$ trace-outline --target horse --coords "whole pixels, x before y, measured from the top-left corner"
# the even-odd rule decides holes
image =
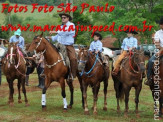
[[[112,78],[114,82],[114,88],[116,93],[117,105],[117,112],[119,113],[120,111],[119,100],[123,100],[125,95],[125,111],[124,116],[127,117],[128,117],[128,112],[129,106],[128,108],[129,95],[131,88],[134,87],[135,89],[135,97],[136,109],[135,107],[136,112],[136,116],[139,117],[138,111],[139,95],[142,88],[142,86],[143,74],[145,70],[145,62],[144,53],[143,49],[138,50],[134,49],[136,50],[131,51],[129,56],[127,56],[127,58],[123,60],[121,68],[121,71],[115,76],[116,75],[112,75]],[[114,67],[112,63],[112,68]]]
[[[153,67],[152,72],[152,83],[150,85],[150,90],[152,91],[152,95],[154,100],[154,106],[155,112],[154,114],[156,115],[154,115],[156,119],[157,119],[163,115],[163,91],[162,93],[163,89],[163,50],[160,54],[159,58],[157,59],[156,60]],[[159,111],[157,108],[157,103],[159,103]]]
[[[80,74],[82,81],[82,89],[81,89],[84,101],[84,114],[89,114],[89,112],[87,102],[87,89],[88,85],[92,87],[93,96],[94,100],[93,107],[93,112],[96,116],[97,112],[97,105],[98,93],[100,88],[100,84],[103,80],[104,86],[104,106],[103,110],[107,110],[107,91],[109,75],[109,67],[103,65],[100,58],[99,58],[98,54],[96,55],[89,53],[89,51],[82,48],[79,49],[78,58],[78,71],[81,72]]]
[[[42,53],[44,56],[45,66],[44,70],[45,78],[45,85],[42,91],[42,110],[46,110],[46,92],[48,88],[53,81],[55,81],[59,82],[62,90],[61,95],[62,93],[63,101],[63,106],[64,104],[63,110],[66,111],[67,111],[68,106],[69,107],[71,108],[73,104],[73,92],[74,90],[73,85],[71,80],[66,80],[68,85],[70,89],[71,94],[70,98],[71,97],[69,106],[67,104],[65,89],[65,79],[69,78],[68,77],[69,71],[69,67],[65,65],[64,66],[64,61],[61,56],[60,53],[57,48],[46,39],[43,36],[43,32],[41,35],[35,36],[28,50],[28,52],[33,52],[35,49],[36,53]]]
[[[25,81],[26,65],[25,60],[22,53],[21,52],[18,46],[17,47],[18,42],[14,43],[10,43],[8,46],[8,49],[7,54],[5,58],[3,58],[2,63],[2,70],[4,74],[6,77],[9,87],[10,91],[9,96],[9,100],[8,102],[10,106],[13,106],[14,105],[13,94],[14,94],[13,81],[16,79],[18,79],[18,85],[17,83],[18,91],[18,103],[22,103],[21,98],[20,89],[22,85],[22,91],[24,94],[25,100],[25,104],[26,106],[30,105],[28,103],[27,95],[26,97]]]

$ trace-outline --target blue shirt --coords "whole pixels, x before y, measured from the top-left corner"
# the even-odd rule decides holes
[[[74,43],[75,30],[73,32],[72,30],[68,31],[69,27],[72,26],[73,26],[73,29],[75,29],[75,26],[74,24],[68,21],[66,24],[65,30],[68,30],[66,31],[61,30],[63,31],[56,31],[59,33],[55,36],[53,36],[51,37],[53,42],[57,41],[56,40],[60,43],[64,45],[73,45]],[[63,25],[61,25],[61,28],[63,28]]]
[[[124,39],[121,47],[123,50],[129,50],[129,48],[133,48],[133,47],[137,48],[138,44],[138,42],[136,38],[132,37],[128,38],[128,37]]]
[[[10,39],[9,41],[10,43],[14,43],[18,41],[19,41],[18,45],[16,45],[22,49],[24,48],[24,38],[21,36],[20,35],[18,39],[16,36],[17,35],[13,35]]]
[[[89,50],[91,51],[95,51],[93,50],[97,51],[97,50],[101,52],[102,52],[102,42],[99,40],[95,41],[93,41],[90,45],[90,46]]]

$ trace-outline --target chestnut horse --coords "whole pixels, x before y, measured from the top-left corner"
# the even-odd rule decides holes
[[[161,117],[163,113],[163,52],[162,50],[159,58],[160,59],[156,59],[157,64],[156,66],[154,62],[154,67],[152,73],[153,71],[152,75],[153,73],[152,78],[152,82],[150,86],[151,92],[152,90],[152,94],[155,104],[154,102],[155,115],[156,119],[159,117]],[[157,104],[159,101],[159,110],[155,110],[157,109]]]
[[[67,103],[65,89],[65,79],[67,79],[69,71],[69,69],[68,67],[64,65],[64,61],[61,56],[60,53],[56,47],[43,37],[43,32],[41,35],[34,37],[34,38],[28,50],[28,52],[36,51],[36,53],[42,53],[44,55],[45,69],[44,67],[45,81],[45,87],[43,88],[42,95],[42,108],[43,110],[46,109],[46,91],[52,82],[55,81],[59,82],[61,86],[62,91],[61,93],[63,98],[64,108],[65,112],[67,109]],[[70,89],[71,95],[70,103],[69,107],[72,107],[73,103],[73,86],[72,81],[68,80],[66,80],[68,85]]]
[[[89,53],[88,50],[83,49],[79,48],[78,59],[78,71],[82,73],[80,73],[82,81],[82,94],[83,96],[82,101],[84,98],[84,112],[85,114],[89,114],[89,112],[87,102],[87,87],[90,86],[92,87],[93,96],[94,100],[93,107],[93,113],[96,114],[97,114],[97,104],[98,94],[100,87],[100,82],[104,81],[104,110],[107,110],[107,91],[109,75],[109,67],[102,64],[101,60],[98,55],[98,54],[96,55]]]
[[[21,98],[20,89],[22,84],[22,90],[24,94],[25,99],[25,103],[27,107],[28,106],[28,102],[26,94],[25,83],[26,64],[25,60],[22,53],[20,51],[19,47],[17,46],[18,42],[16,43],[10,43],[8,47],[8,51],[6,56],[2,61],[2,70],[4,74],[6,77],[7,81],[9,85],[10,92],[9,95],[9,100],[8,102],[12,107],[14,103],[13,97],[14,91],[13,85],[13,81],[16,79],[18,79],[18,85],[17,83],[18,91],[18,103],[22,103]]]
[[[117,109],[118,113],[120,111],[119,100],[124,98],[125,95],[125,117],[129,116],[127,115],[128,111],[129,107],[128,108],[129,95],[131,88],[134,87],[135,89],[135,96],[136,110],[136,114],[138,118],[139,116],[138,111],[139,95],[142,88],[142,74],[145,70],[145,65],[144,52],[141,48],[141,50],[135,50],[132,52],[133,54],[131,55],[131,52],[129,57],[125,59],[124,60],[122,63],[122,67],[120,72],[119,72],[117,76],[113,75],[112,76],[114,83],[114,88],[116,92],[117,104]]]

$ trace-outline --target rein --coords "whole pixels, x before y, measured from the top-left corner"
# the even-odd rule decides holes
[[[98,53],[96,56],[96,59],[93,65],[89,71],[87,72],[84,71],[84,68],[83,70],[80,74],[81,77],[83,74],[89,75],[87,74],[91,73],[95,66],[98,60]],[[82,62],[84,62],[83,60]],[[86,61],[85,60],[85,62],[86,62]]]

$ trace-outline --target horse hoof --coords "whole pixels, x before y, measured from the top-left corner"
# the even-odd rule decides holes
[[[30,105],[27,103],[24,105],[27,107]]]
[[[46,106],[42,106],[42,111],[46,111]]]
[[[14,103],[9,103],[10,107],[13,107],[14,105]]]
[[[89,111],[84,111],[85,116],[86,115],[89,115]]]
[[[140,115],[138,114],[135,115],[137,116],[135,117],[140,118]]]
[[[124,115],[125,118],[128,118],[128,114],[126,112]]]
[[[65,108],[64,107],[63,112],[67,112],[67,108]]]
[[[18,100],[19,105],[21,103],[23,102],[20,100]]]
[[[97,115],[97,111],[96,111],[92,113],[95,115]]]
[[[68,105],[68,108],[71,109],[72,109],[72,105]]]
[[[107,107],[103,107],[103,110],[106,111],[107,111]]]

